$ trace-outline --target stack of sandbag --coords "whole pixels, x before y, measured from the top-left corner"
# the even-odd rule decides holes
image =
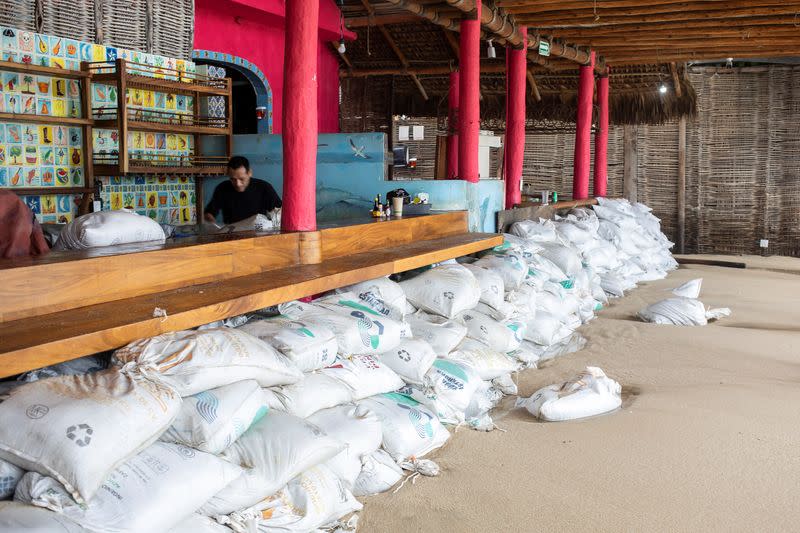
[[[691,326],[705,326],[709,321],[729,316],[732,311],[728,308],[708,308],[698,299],[703,279],[694,279],[672,290],[676,296],[662,300],[647,307],[639,312],[638,316],[644,321],[659,324]]]

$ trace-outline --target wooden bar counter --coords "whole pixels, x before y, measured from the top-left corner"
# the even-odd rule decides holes
[[[161,244],[139,244],[72,252],[54,252],[44,257],[0,261],[0,378],[40,367],[115,348],[139,338],[185,329],[351,284],[484,250],[502,243],[502,236],[467,232],[467,212],[455,212],[377,220],[373,219],[321,226],[317,232],[264,234],[246,233],[192,237]],[[154,317],[155,307],[165,310],[166,316]]]

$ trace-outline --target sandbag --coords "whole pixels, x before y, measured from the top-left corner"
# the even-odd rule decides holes
[[[406,313],[406,308],[407,302],[405,293],[399,284],[391,280],[387,276],[355,284],[336,290],[337,293],[351,293],[357,295],[360,301],[380,314],[398,321],[402,321]]]
[[[16,499],[59,512],[91,532],[138,532],[166,531],[193,513],[208,499],[242,473],[241,468],[212,455],[179,445],[157,442],[116,468],[85,506],[75,503],[64,488],[55,479],[31,472],[24,476],[17,488]]]
[[[411,315],[407,315],[406,319],[413,332],[414,338],[422,339],[429,343],[437,356],[444,356],[451,352],[464,338],[467,332],[466,326],[455,321],[444,318],[437,315],[428,315],[421,310]]]
[[[400,283],[408,300],[415,306],[423,310],[451,319],[460,312],[474,307],[480,299],[481,295],[480,285],[471,271],[461,264],[444,264],[428,270],[417,276]]]
[[[359,497],[372,495],[388,491],[404,477],[404,472],[397,464],[393,458],[383,449],[379,449],[364,457],[362,469],[354,484],[352,492],[355,496]]]
[[[322,370],[322,373],[343,383],[350,391],[351,399],[355,401],[378,394],[394,391],[402,387],[404,382],[389,366],[380,362],[377,358],[370,355],[354,355],[348,359],[341,358],[333,365]]]
[[[679,297],[692,298],[698,298],[700,294],[703,280],[702,278],[698,278],[689,281],[671,290],[672,293]]]
[[[25,473],[23,469],[0,458],[0,500],[4,500],[13,496],[16,485]]]
[[[562,322],[563,318],[555,315],[547,311],[538,310],[534,318],[526,322],[525,332],[524,336],[526,340],[542,346],[548,346],[555,343],[571,334],[573,331]]]
[[[539,390],[529,398],[519,398],[516,403],[516,407],[525,407],[533,416],[546,421],[562,421],[598,415],[618,408],[621,404],[621,387],[617,382],[607,377],[601,369],[596,367],[587,367],[585,371],[566,382],[545,387]]]
[[[184,398],[180,411],[169,429],[160,437],[161,441],[181,444],[212,454],[219,454],[237,439],[256,421],[265,415],[268,409],[263,391],[255,380],[244,380],[206,391]]]
[[[306,375],[305,379],[297,383],[287,386],[264,389],[264,395],[269,408],[288,413],[301,418],[307,418],[318,411],[352,401],[351,391],[344,383],[324,373],[313,373]]]
[[[194,513],[181,520],[182,521],[167,532],[169,533],[232,533],[229,528],[220,524],[214,520],[198,513]]]
[[[503,304],[504,300],[505,286],[502,277],[496,272],[476,265],[466,264],[463,266],[472,272],[479,284],[481,291],[480,302],[494,308],[498,308]]]
[[[489,306],[481,302],[478,303],[474,309],[474,311],[488,316],[497,321],[504,321],[509,320],[519,314],[524,313],[527,309],[527,307],[520,308],[513,304],[505,300],[497,309]]]
[[[477,371],[468,365],[454,361],[443,359],[437,359],[426,376],[423,387],[406,387],[401,392],[429,408],[444,423],[456,425],[465,421],[466,417],[466,412],[476,392],[483,382]]]
[[[573,276],[579,272],[582,268],[582,264],[580,255],[577,250],[571,247],[557,243],[545,243],[541,245],[543,249],[541,253],[543,257],[547,258],[557,266],[569,277]]]
[[[414,400],[403,395],[395,393],[389,393],[368,398],[359,402],[375,412],[381,420],[382,428],[382,447],[396,460],[412,457],[421,457],[433,450],[442,446],[450,436],[448,432],[433,413]]]
[[[275,531],[305,533],[317,530],[333,522],[340,517],[361,509],[362,505],[355,499],[349,490],[335,474],[324,465],[319,465],[304,472],[292,480],[281,491],[249,508],[233,513],[226,517],[216,517],[220,523],[228,525],[236,532],[256,531],[266,533]]]
[[[290,480],[301,473],[332,458],[344,449],[345,445],[325,434],[321,429],[307,421],[286,413],[272,410],[257,422],[222,454],[223,458],[243,467],[253,469],[253,474],[261,480],[258,485],[261,495],[252,492],[241,495],[253,500],[246,503],[244,498],[236,498],[232,493],[242,488],[234,482],[228,491],[224,489],[207,503],[203,508],[204,515],[211,511],[215,514],[228,514],[242,508],[252,506],[262,499],[273,494],[281,488]]]
[[[174,390],[158,382],[110,369],[83,375],[66,375],[36,381],[14,389],[8,399],[0,404],[0,458],[26,470],[57,478],[80,504],[89,501],[114,468],[152,443],[170,426],[181,406],[181,399]]]
[[[324,431],[331,437],[345,444],[346,448],[337,455],[325,462],[326,466],[338,476],[346,484],[348,488],[352,488],[361,471],[363,457],[375,451],[381,446],[382,438],[382,425],[377,415],[364,406],[344,405],[322,410],[307,419]]]
[[[516,371],[518,368],[518,364],[503,353],[499,352],[480,342],[470,338],[466,338],[456,349],[447,356],[448,359],[464,363],[474,369],[483,380],[491,380],[500,376]]]
[[[129,210],[116,210],[94,212],[79,216],[62,228],[54,250],[78,250],[97,247],[113,246],[130,243],[151,241],[155,244],[164,242],[166,238],[163,228],[155,221],[146,216],[141,215]]]
[[[254,379],[263,387],[294,383],[302,378],[302,372],[290,364],[289,360],[263,341],[238,329],[219,328],[199,331],[184,331],[168,333],[147,339],[137,340],[114,352],[113,361],[127,372],[138,372],[152,379],[156,379],[176,389],[181,396],[190,396],[203,391],[247,379]]]
[[[525,331],[525,323],[511,319],[501,322],[474,310],[460,313],[455,319],[467,327],[468,331],[467,336],[487,346],[493,350],[504,353],[518,349],[523,338]]]
[[[334,332],[323,324],[292,320],[287,317],[280,316],[274,318],[251,321],[239,328],[241,330],[271,345],[289,359],[301,372],[310,372],[327,366],[335,360],[338,349],[338,344]]]
[[[421,384],[424,378],[437,356],[432,347],[424,340],[417,338],[403,340],[395,349],[380,354],[377,358],[385,365],[391,369],[407,383],[416,384]]]
[[[91,355],[32,370],[21,375],[17,378],[19,381],[30,382],[49,377],[53,377],[63,375],[77,375],[100,371],[106,369],[109,365],[108,357],[104,355]]]
[[[519,255],[511,252],[501,254],[491,253],[484,256],[475,263],[474,266],[487,269],[496,273],[502,278],[505,290],[508,291],[518,288],[522,283],[527,275],[528,269],[526,261]]]
[[[557,240],[557,236],[555,227],[552,221],[540,218],[538,221],[528,220],[524,220],[516,222],[510,227],[510,232],[514,235],[540,243],[547,242],[552,242]]]
[[[561,283],[569,279],[567,275],[558,265],[543,255],[537,255],[528,260],[528,271],[527,280],[534,280],[552,281],[556,283]],[[536,287],[541,286],[541,282],[535,282]]]
[[[693,298],[674,297],[666,299],[651,305],[640,311],[638,315],[643,321],[660,324],[691,326],[702,326],[707,324],[709,320],[713,320],[730,315],[730,308],[706,309],[702,302]]]
[[[4,533],[86,533],[85,529],[62,515],[43,508],[14,501],[0,501],[0,530]]]

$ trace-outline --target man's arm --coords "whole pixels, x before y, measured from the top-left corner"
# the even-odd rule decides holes
[[[282,202],[280,197],[272,186],[272,185],[267,182],[265,182],[267,186],[265,193],[266,197],[265,199],[267,211],[271,211],[277,208],[282,208]]]
[[[204,218],[206,222],[216,223],[216,216],[220,209],[219,192],[219,185],[214,191],[212,198],[208,204],[205,209]]]

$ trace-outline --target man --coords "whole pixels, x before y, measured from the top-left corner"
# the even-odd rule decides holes
[[[205,210],[205,219],[209,222],[215,222],[216,216],[221,209],[224,224],[233,224],[258,214],[266,214],[271,211],[282,206],[281,199],[270,184],[262,180],[252,178],[252,173],[248,159],[241,156],[233,156],[228,163],[227,170],[229,181],[219,184],[216,188],[210,201]]]

